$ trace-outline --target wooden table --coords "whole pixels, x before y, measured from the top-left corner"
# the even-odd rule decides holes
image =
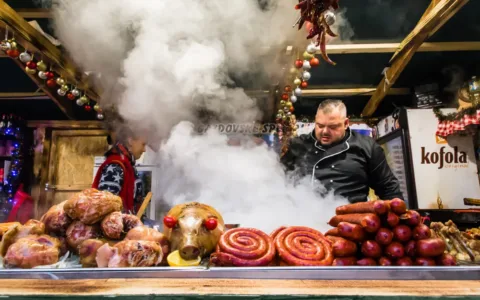
[[[129,279],[80,279],[74,280],[0,279],[0,295],[15,299],[49,299],[53,295],[55,300],[67,299],[71,300],[74,295],[76,299],[106,297],[115,297],[119,299],[166,299],[181,296],[186,299],[203,299],[208,298],[227,299],[234,295],[236,299],[254,298],[259,299],[281,299],[311,296],[309,299],[368,299],[391,297],[398,299],[422,299],[444,297],[451,299],[480,299],[480,281],[445,281],[441,280],[429,281],[390,281],[373,280],[369,281],[355,280],[310,280],[224,279],[139,279],[131,278]]]

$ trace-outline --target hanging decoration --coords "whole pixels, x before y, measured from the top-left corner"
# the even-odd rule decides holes
[[[0,43],[0,50],[4,51],[9,57],[20,60],[24,64],[26,73],[32,76],[38,76],[42,81],[43,79],[46,86],[61,97],[65,97],[71,101],[75,101],[77,105],[81,107],[87,112],[91,112],[93,106],[98,108],[94,109],[98,120],[103,120],[105,116],[100,108],[99,104],[87,98],[84,93],[70,82],[67,82],[60,74],[56,74],[47,64],[43,59],[35,60],[35,53],[28,51],[28,49],[24,48],[23,52],[20,52],[19,47],[12,33],[12,37],[10,40],[9,38],[8,26],[5,31],[5,38]]]

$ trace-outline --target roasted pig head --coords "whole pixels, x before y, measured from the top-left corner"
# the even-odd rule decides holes
[[[224,232],[224,222],[222,217],[219,212],[212,207],[198,202],[193,202],[178,205],[172,208],[164,218],[164,233],[170,242],[171,252],[179,250],[180,256],[186,260],[193,260],[199,256],[204,257],[214,251],[222,233]]]

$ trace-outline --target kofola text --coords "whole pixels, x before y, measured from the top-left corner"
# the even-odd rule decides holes
[[[421,147],[421,164],[439,164],[438,169],[442,169],[446,164],[467,164],[467,156],[466,152],[460,151],[459,152],[458,147],[454,147],[454,152],[445,151],[445,147],[441,147],[439,152],[433,151],[435,152],[426,152],[425,147]]]

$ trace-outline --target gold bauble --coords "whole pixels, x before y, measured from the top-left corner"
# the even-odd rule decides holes
[[[294,84],[298,86],[299,85],[300,85],[302,81],[300,80],[302,79],[297,78],[294,80]]]
[[[311,54],[306,51],[303,53],[303,58],[306,60],[310,60],[315,56]]]
[[[286,104],[284,100],[281,100],[280,102],[280,106],[282,106],[282,107],[286,105],[284,104]]]
[[[100,106],[97,104],[94,105],[94,110],[98,112],[99,111],[101,110]]]
[[[37,68],[40,72],[41,71],[45,72],[47,69],[47,65],[42,61],[44,60],[42,60],[37,63]]]
[[[13,42],[10,42],[10,48],[12,49],[16,49],[17,47],[17,43],[15,41],[11,41]]]
[[[25,70],[28,74],[33,75],[37,72],[36,71],[35,69],[31,69],[27,67],[25,67]]]
[[[65,80],[63,78],[59,77],[56,81],[57,85],[63,86],[65,84]]]
[[[288,107],[288,108],[292,107],[293,103],[292,105],[292,102],[289,101],[285,103],[286,107]]]
[[[287,118],[284,114],[282,117],[283,122],[284,121],[288,120],[287,119]]]
[[[279,109],[278,111],[278,115],[279,114],[283,115],[284,111],[283,113],[283,109]]]
[[[68,85],[65,84],[61,86],[61,90],[65,91],[65,92],[69,90],[69,89]]]
[[[83,103],[87,103],[88,102],[88,98],[84,95],[78,99]]]

